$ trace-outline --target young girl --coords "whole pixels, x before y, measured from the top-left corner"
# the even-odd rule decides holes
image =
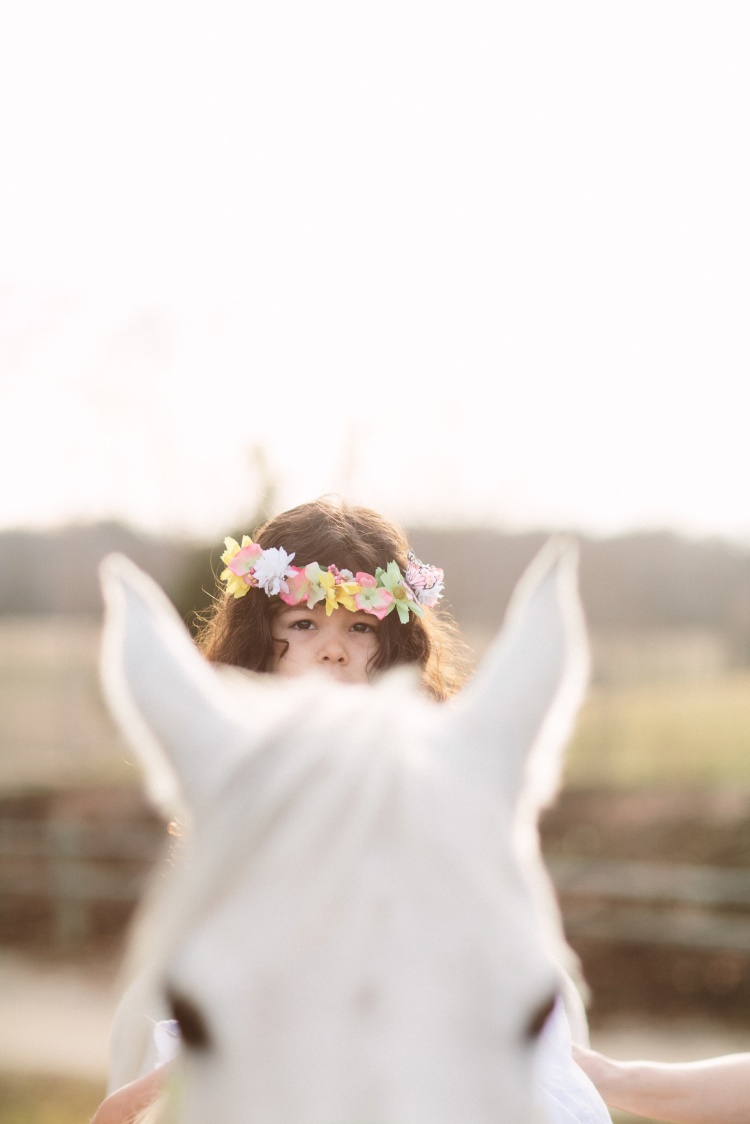
[[[394,665],[417,665],[424,690],[439,702],[447,699],[465,683],[469,664],[468,653],[451,618],[438,606],[443,592],[443,570],[420,561],[410,550],[403,530],[375,511],[324,498],[277,515],[239,543],[227,538],[218,595],[198,634],[197,645],[209,661],[276,675],[296,676],[314,668],[343,682],[365,683]],[[542,1045],[539,1070],[551,1124],[599,1124],[610,1119],[594,1087],[571,1058],[569,1029],[564,1011],[559,1004]],[[131,1124],[159,1094],[170,1065],[168,1061],[161,1067],[108,1096],[95,1115],[91,1124]],[[160,1023],[161,1042],[169,1043],[169,1027]]]
[[[467,652],[450,617],[436,609],[443,592],[443,572],[414,558],[402,529],[376,511],[323,498],[286,511],[260,526],[251,540],[243,537],[242,546],[227,538],[220,581],[224,586],[198,636],[198,645],[208,660],[262,672],[296,675],[310,667],[335,668],[340,678],[363,682],[375,674],[398,664],[416,664],[421,670],[424,687],[435,699],[444,700],[464,684],[468,665]],[[346,640],[346,654],[332,660],[318,650],[319,642],[333,630]]]

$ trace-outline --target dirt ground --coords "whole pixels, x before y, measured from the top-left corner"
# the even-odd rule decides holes
[[[99,964],[77,965],[32,959],[18,952],[4,950],[0,955],[0,1066],[4,1071],[48,1073],[104,1081],[107,1070],[107,1045],[109,1029],[117,999],[116,966]]]

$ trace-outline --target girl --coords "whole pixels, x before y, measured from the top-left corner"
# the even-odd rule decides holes
[[[423,686],[435,699],[444,700],[464,684],[468,665],[467,652],[450,617],[434,610],[443,593],[442,570],[420,563],[409,550],[404,531],[376,511],[323,498],[284,512],[261,526],[241,547],[229,538],[222,560],[226,566],[219,577],[226,587],[215,599],[213,607],[198,636],[198,645],[208,660],[262,672],[295,675],[315,665],[334,672],[341,678],[362,683],[375,673],[399,664],[415,664],[421,669]],[[334,633],[345,639],[346,652],[330,659],[319,647],[323,638]],[[350,612],[333,612],[341,606]]]
[[[451,618],[438,607],[443,592],[443,571],[423,563],[409,550],[404,531],[375,511],[323,497],[278,515],[240,543],[227,538],[219,591],[197,637],[198,647],[209,661],[263,673],[294,677],[314,668],[343,682],[363,683],[392,666],[410,664],[419,667],[423,689],[439,702],[448,698],[464,685],[469,664],[468,653]],[[540,1075],[551,1124],[599,1124],[610,1119],[594,1087],[571,1058],[569,1029],[563,1008],[558,1004],[542,1045]],[[171,1064],[166,1064],[111,1095],[101,1105],[91,1124],[131,1124],[159,1093]],[[162,1043],[170,1028],[160,1024]]]

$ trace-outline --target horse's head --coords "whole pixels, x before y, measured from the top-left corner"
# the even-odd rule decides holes
[[[114,556],[105,563],[104,584],[108,611],[103,652],[104,683],[113,711],[144,762],[152,798],[171,813],[184,808],[190,820],[183,856],[152,898],[145,950],[149,985],[180,1022],[183,1035],[181,1117],[188,1124],[257,1120],[267,1124],[530,1122],[536,1120],[532,1076],[535,1040],[560,982],[561,929],[538,853],[537,816],[556,788],[561,752],[584,687],[586,658],[570,549],[552,543],[537,559],[516,593],[505,628],[471,685],[450,705],[427,701],[409,672],[391,672],[369,687],[342,686],[316,675],[292,681],[219,670],[202,660],[164,595],[128,561]]]

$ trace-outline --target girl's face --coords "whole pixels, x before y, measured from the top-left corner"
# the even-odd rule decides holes
[[[323,605],[319,604],[311,610],[304,607],[283,607],[274,618],[273,631],[277,652],[275,671],[279,676],[292,677],[314,669],[321,669],[343,682],[363,684],[368,682],[368,665],[378,652],[377,630],[380,623],[373,615],[362,612],[352,612],[340,607],[327,616]]]

